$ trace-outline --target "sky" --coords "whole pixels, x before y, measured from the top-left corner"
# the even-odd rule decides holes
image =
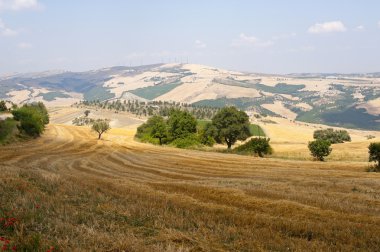
[[[376,0],[301,0],[193,0],[189,1],[171,0],[63,0],[0,0],[0,74],[54,70],[82,71],[120,65],[130,66],[171,62],[200,64],[232,70],[266,73],[299,73],[303,72],[346,73],[380,72],[380,1]]]

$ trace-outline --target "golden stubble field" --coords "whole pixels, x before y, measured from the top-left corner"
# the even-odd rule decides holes
[[[271,144],[274,150],[273,157],[277,158],[295,160],[312,160],[307,146],[309,141],[313,141],[313,133],[315,130],[329,128],[329,126],[297,122],[283,118],[270,118],[277,123],[276,124],[268,123],[259,123],[266,133],[271,139]],[[364,166],[368,166],[368,147],[370,143],[380,141],[380,131],[371,131],[347,129],[353,141],[340,144],[331,145],[333,150],[330,156],[325,160],[330,161],[357,162],[365,163]],[[376,138],[368,140],[367,138],[368,134],[373,136]],[[343,128],[334,128],[338,130]]]
[[[330,162],[295,161],[272,158],[261,159],[247,156],[176,149],[168,147],[158,147],[133,141],[134,129],[113,129],[100,140],[87,128],[51,123],[43,137],[29,142],[0,147],[0,190],[1,210],[17,220],[12,229],[0,229],[0,234],[21,248],[44,251],[52,246],[57,250],[68,251],[305,251],[378,251],[380,247],[380,174],[364,172],[367,162]]]

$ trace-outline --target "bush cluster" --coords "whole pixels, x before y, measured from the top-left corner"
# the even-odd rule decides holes
[[[17,134],[18,132],[17,125],[17,121],[11,118],[7,118],[4,120],[0,120],[0,145],[2,144],[6,144],[12,142],[14,138]]]
[[[47,110],[45,106],[42,102],[37,102],[39,103],[26,104],[19,108],[12,110],[12,114],[15,120],[19,122],[18,128],[21,134],[25,134],[29,136],[36,137],[40,136],[44,130],[46,125],[49,123],[49,116]]]
[[[184,138],[178,138],[172,141],[171,144],[173,146],[178,148],[182,148],[199,147],[202,145],[200,141],[198,136],[195,134],[191,134]]]
[[[199,139],[196,133],[197,131],[196,127],[197,125],[197,121],[189,112],[176,109],[173,109],[169,114],[169,116],[166,120],[161,116],[156,115],[149,118],[147,122],[138,127],[137,132],[135,136],[141,140],[145,142],[149,142],[155,144],[171,144],[177,147],[182,148],[186,148],[195,145],[199,145],[200,143]]]
[[[314,136],[313,134],[314,139],[319,140],[324,140],[328,141],[332,144],[348,142],[352,141],[351,140],[351,138],[349,134],[346,130],[335,130],[331,128],[327,128],[329,129],[318,130],[314,131]]]
[[[182,111],[178,109],[171,110],[167,119],[157,115],[150,117],[147,122],[138,127],[135,137],[144,142],[149,142],[155,144],[170,144],[179,148],[187,148],[197,146],[208,146],[212,147],[215,143],[226,144],[228,149],[238,140],[244,140],[251,136],[249,118],[245,112],[237,110],[235,107],[225,107],[218,112],[212,119],[212,121],[197,129],[197,119],[187,111]],[[270,153],[269,138],[264,144],[259,139],[259,146],[255,146],[254,150],[248,148],[245,152],[251,151],[261,156]],[[268,144],[264,148],[263,145]]]
[[[245,154],[250,154],[252,153],[257,155],[260,157],[264,157],[264,155],[272,154],[273,151],[269,143],[270,139],[271,138],[253,138],[246,142],[247,143],[241,145],[234,149],[235,152]]]

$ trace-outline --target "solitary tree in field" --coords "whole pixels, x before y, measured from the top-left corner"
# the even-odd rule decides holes
[[[103,119],[99,119],[95,121],[92,126],[92,130],[93,130],[98,133],[98,139],[100,139],[102,135],[102,134],[110,129],[110,126],[108,121]]]
[[[149,119],[150,122],[149,123],[151,126],[152,127],[151,136],[159,139],[159,144],[162,145],[162,139],[168,137],[168,131],[166,123],[163,117],[159,116],[154,116]]]
[[[375,166],[380,172],[380,142],[376,142],[378,143],[371,143],[368,148],[369,150],[369,161],[372,162],[372,161],[375,162]]]
[[[231,149],[231,146],[238,140],[244,140],[248,138],[251,134],[249,128],[250,123],[249,122],[249,118],[247,114],[243,111],[239,111],[234,107],[225,107],[218,112],[212,119],[212,123],[215,127],[217,131],[216,137],[215,138],[216,142],[221,143],[226,143],[228,148]]]
[[[313,157],[320,161],[324,161],[324,158],[330,154],[332,150],[330,142],[325,140],[314,140],[316,141],[309,142],[308,147]]]
[[[84,113],[87,118],[90,113],[90,110],[85,110]]]

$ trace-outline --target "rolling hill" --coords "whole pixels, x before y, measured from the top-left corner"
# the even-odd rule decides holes
[[[7,218],[16,218],[15,231],[6,231],[5,236],[13,242],[17,241],[19,251],[46,251],[52,247],[57,251],[281,251],[376,251],[380,244],[379,192],[380,186],[378,174],[364,172],[365,162],[327,162],[295,161],[275,159],[261,159],[253,157],[211,152],[204,152],[154,146],[133,141],[134,130],[114,128],[99,141],[89,128],[51,123],[41,138],[26,142],[0,147],[0,158],[1,202]],[[53,122],[60,118],[52,113]]]
[[[26,74],[17,74],[0,77],[0,99],[10,100],[15,103],[21,103],[37,101],[43,101],[49,106],[66,106],[82,100],[92,100],[109,101],[114,100],[173,101],[203,106],[220,107],[228,105],[233,105],[248,111],[282,117],[292,120],[352,128],[358,128],[374,130],[380,130],[380,77],[377,73],[344,75],[340,74],[300,74],[278,75],[246,73],[225,70],[194,64],[157,64],[135,67],[128,67],[120,66],[84,72],[74,72],[60,71]]]

